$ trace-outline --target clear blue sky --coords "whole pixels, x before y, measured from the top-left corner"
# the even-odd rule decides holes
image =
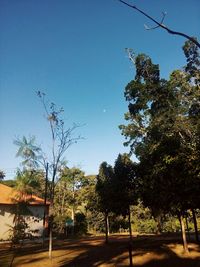
[[[134,70],[123,49],[130,46],[137,53],[143,52],[151,56],[155,63],[159,63],[162,77],[167,78],[171,71],[184,65],[185,61],[181,48],[184,42],[183,37],[173,36],[160,29],[149,31],[144,30],[144,24],[153,25],[150,21],[135,11],[123,5],[116,0],[0,0],[0,123],[1,127],[0,136],[0,169],[5,170],[8,179],[14,176],[14,171],[19,165],[20,160],[15,157],[17,147],[12,142],[17,137],[35,135],[39,144],[47,151],[49,147],[49,129],[44,117],[44,111],[34,92],[39,89],[45,92],[50,100],[63,107],[66,126],[74,122],[86,125],[76,132],[86,138],[66,151],[66,158],[70,166],[79,166],[88,174],[94,174],[98,172],[99,164],[103,161],[113,164],[118,154],[129,151],[123,145],[124,138],[121,134],[118,125],[124,123],[124,114],[127,110],[127,104],[124,99],[124,87],[134,76]],[[173,1],[165,0],[137,0],[130,1],[159,20],[162,11],[168,12],[164,23],[173,29],[187,33],[200,39],[200,0],[177,0]]]

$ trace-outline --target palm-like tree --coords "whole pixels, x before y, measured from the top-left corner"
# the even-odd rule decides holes
[[[24,239],[27,231],[28,229],[28,225],[26,219],[27,216],[32,216],[32,213],[28,206],[30,201],[31,201],[31,197],[30,196],[35,192],[36,192],[40,185],[38,177],[38,172],[33,170],[24,169],[23,171],[18,170],[17,172],[16,179],[16,184],[14,188],[17,192],[13,201],[15,204],[13,211],[14,215],[13,221],[14,225],[11,229],[12,236],[12,240],[14,243]]]
[[[21,164],[29,169],[33,169],[36,167],[38,167],[38,160],[40,157],[41,148],[36,145],[35,144],[35,138],[34,136],[30,136],[28,140],[24,135],[21,140],[19,138],[15,140],[14,139],[14,144],[18,146],[19,147],[17,152],[16,155],[17,157],[21,157],[24,159]]]
[[[15,188],[18,193],[17,197],[18,197],[19,200],[23,200],[25,199],[27,195],[32,195],[32,194],[37,192],[37,190],[40,186],[40,183],[37,171],[29,170],[25,170],[21,171],[19,170],[17,171],[16,180],[16,184]]]

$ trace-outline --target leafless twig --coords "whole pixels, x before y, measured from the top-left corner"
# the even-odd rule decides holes
[[[134,5],[132,5],[122,0],[117,0],[127,6],[136,10],[140,13],[142,14],[148,18],[156,24],[158,26],[156,26],[152,28],[148,28],[146,25],[145,28],[149,29],[162,28],[168,32],[169,34],[182,36],[183,37],[189,40],[199,47],[200,49],[200,43],[194,38],[184,33],[176,31],[174,31],[170,29],[165,25],[163,23],[165,16],[165,14],[163,17],[161,21],[162,22],[159,22],[140,9],[138,8]]]

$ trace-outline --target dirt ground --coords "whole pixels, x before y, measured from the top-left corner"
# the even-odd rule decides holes
[[[127,236],[119,235],[112,235],[109,244],[105,244],[103,236],[82,238],[74,240],[55,240],[52,260],[48,259],[47,243],[44,249],[43,247],[35,241],[31,243],[25,244],[21,247],[18,247],[11,249],[9,244],[0,244],[0,267],[62,267],[66,266],[75,267],[106,266],[110,267],[119,266],[129,266],[129,252],[128,248],[129,240]],[[133,266],[138,267],[200,267],[200,246],[192,242],[189,243],[189,254],[184,254],[180,238],[174,235],[160,236],[147,235],[145,236],[138,236],[133,238],[133,250],[132,254],[133,258]]]

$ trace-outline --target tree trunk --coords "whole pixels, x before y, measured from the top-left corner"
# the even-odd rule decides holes
[[[52,259],[52,251],[53,235],[53,216],[54,200],[54,179],[52,182],[51,194],[50,199],[49,215],[49,258]]]
[[[50,224],[49,235],[49,258],[52,259],[52,227]]]
[[[73,204],[71,212],[71,216],[73,221],[72,226],[72,235],[74,235],[74,228],[75,220],[74,222],[75,218],[75,211],[74,206]]]
[[[190,233],[188,223],[188,221],[187,214],[185,218],[186,223],[186,227],[188,236],[188,240],[191,241],[190,237]]]
[[[182,234],[182,236],[184,251],[185,253],[189,253],[187,241],[186,236],[185,228],[184,224],[183,217],[184,216],[180,215],[180,222]]]
[[[162,217],[160,214],[156,216],[155,219],[155,220],[157,224],[157,229],[156,233],[159,234],[163,233],[162,232]]]
[[[131,218],[130,206],[129,204],[128,216],[129,230],[129,236],[130,240],[129,241],[129,257],[130,265],[128,266],[132,267],[133,266],[132,253],[132,238],[133,240],[132,233]]]
[[[73,190],[72,194],[73,198],[72,211],[72,218],[73,222],[72,227],[72,235],[74,235],[75,225],[75,182],[73,185]]]
[[[198,229],[196,217],[195,211],[196,210],[192,209],[192,213],[194,226],[195,232],[196,241],[199,242]]]
[[[107,214],[107,225],[108,237],[110,234],[110,227],[109,220],[109,216]]]
[[[105,212],[105,243],[108,244],[108,214],[109,213]]]
[[[45,190],[44,203],[44,207],[43,222],[43,233],[42,235],[43,237],[42,244],[44,248],[45,240],[45,231],[46,215],[46,208],[47,194],[47,190],[48,174],[48,164],[47,162],[46,168],[45,183]]]
[[[45,229],[46,221],[46,205],[45,203],[44,208],[43,220],[43,224],[42,239],[42,245],[44,248],[45,242],[45,233],[46,227]]]

